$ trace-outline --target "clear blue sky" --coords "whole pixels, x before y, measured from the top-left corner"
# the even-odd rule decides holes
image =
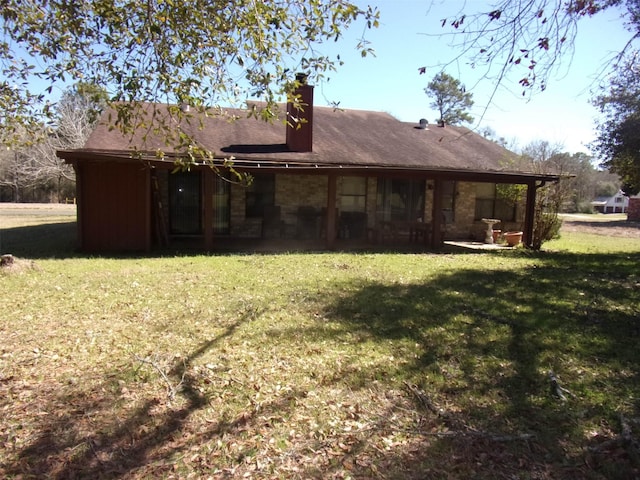
[[[438,115],[428,107],[431,101],[423,90],[438,71],[437,65],[446,64],[460,54],[449,46],[451,40],[438,35],[448,31],[441,27],[442,18],[450,18],[461,10],[467,13],[492,11],[490,0],[352,0],[363,8],[368,5],[377,6],[380,12],[380,28],[364,31],[376,56],[361,57],[355,46],[364,29],[360,23],[348,30],[340,41],[327,43],[317,48],[324,54],[339,55],[346,63],[330,74],[330,79],[316,86],[315,103],[321,106],[340,101],[340,107],[387,112],[404,121],[417,123],[423,117],[434,123]],[[485,113],[484,108],[493,85],[489,80],[482,81],[471,90],[475,103],[472,114],[477,120],[471,127],[477,129],[489,127],[516,148],[537,140],[545,140],[562,146],[565,152],[589,152],[587,144],[594,139],[597,110],[589,103],[596,75],[608,59],[621,50],[630,37],[616,11],[609,11],[580,21],[574,56],[563,58],[559,69],[550,79],[545,92],[535,94],[529,101],[522,97],[516,76],[507,80]],[[469,87],[475,84],[478,71],[472,71],[463,61],[445,70]],[[424,75],[419,75],[418,68],[431,65]],[[56,100],[61,88],[55,90],[51,100]]]
[[[448,46],[451,40],[431,35],[442,33],[441,20],[456,13],[464,6],[465,12],[490,11],[490,2],[483,0],[469,0],[465,2],[453,0],[356,0],[359,5],[376,5],[380,11],[380,27],[365,33],[376,53],[375,57],[362,58],[355,48],[356,39],[362,34],[362,28],[356,27],[347,32],[344,39],[336,44],[321,46],[323,53],[339,53],[346,63],[330,76],[330,80],[316,86],[315,104],[323,105],[333,101],[340,102],[340,107],[388,112],[403,121],[416,122],[423,117],[434,123],[438,115],[429,108],[430,100],[424,92],[426,85],[439,70],[431,67],[423,76],[417,71],[420,67],[445,63],[456,57],[458,52]],[[595,78],[605,61],[621,50],[630,37],[619,17],[619,13],[612,11],[579,22],[574,56],[563,59],[561,66],[550,78],[546,91],[536,94],[528,101],[523,98],[515,76],[505,87],[512,88],[512,93],[502,88],[479,124],[475,123],[473,127],[491,127],[499,137],[515,142],[521,147],[535,140],[543,140],[562,145],[564,151],[589,153],[587,145],[594,137],[594,122],[599,112],[589,103]],[[472,114],[479,120],[492,86],[489,81],[483,81],[472,91],[475,104]],[[478,74],[461,63],[445,71],[469,86],[474,83],[473,76]]]

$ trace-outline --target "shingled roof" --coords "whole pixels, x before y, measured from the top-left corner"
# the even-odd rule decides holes
[[[282,121],[267,122],[250,117],[243,110],[228,110],[226,115],[213,115],[201,118],[193,117],[189,123],[182,121],[182,130],[192,135],[195,140],[221,158],[233,156],[237,165],[253,165],[261,163],[284,166],[290,165],[305,166],[400,169],[434,172],[439,171],[453,172],[510,174],[536,176],[531,172],[513,170],[512,152],[464,127],[428,125],[426,129],[420,128],[418,123],[401,122],[389,114],[380,112],[338,109],[315,106],[313,110],[313,150],[309,152],[290,152],[285,142],[286,126]],[[163,149],[169,160],[177,154],[166,147],[164,138],[149,130],[138,129],[133,136],[123,135],[118,129],[110,128],[110,119],[115,118],[115,112],[110,110],[105,113],[83,149],[58,153],[66,160],[111,158],[128,156],[132,148],[150,153]],[[168,116],[170,110],[166,105],[145,104],[148,114]],[[238,116],[234,121],[229,120],[229,116]]]

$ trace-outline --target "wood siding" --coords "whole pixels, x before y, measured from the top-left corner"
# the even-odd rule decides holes
[[[78,183],[79,210],[78,215],[80,248],[85,251],[115,252],[120,251],[149,251],[151,246],[150,209],[150,187],[149,170],[142,163],[96,162],[87,162],[78,167]]]

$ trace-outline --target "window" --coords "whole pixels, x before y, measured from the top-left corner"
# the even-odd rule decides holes
[[[378,183],[377,202],[377,210],[381,216],[380,220],[389,221],[409,221],[414,222],[424,217],[425,189],[425,182],[421,180],[391,179],[379,179]]]
[[[201,195],[201,177],[200,172],[177,172],[169,175],[168,181],[169,185],[170,229],[172,234],[183,235],[202,234]]]
[[[343,212],[364,212],[366,209],[366,177],[342,177],[342,189],[340,199],[340,210]]]
[[[504,221],[514,221],[516,216],[516,206],[515,202],[509,201],[498,197],[497,192],[496,184],[490,183],[476,183],[475,221],[484,218],[495,218]]]
[[[230,189],[229,182],[224,178],[216,174],[212,199],[213,205],[213,233],[223,235],[228,234],[230,230]]]
[[[265,206],[275,206],[275,175],[271,174],[256,174],[253,178],[253,180],[246,190],[246,207],[245,214],[247,218],[254,217],[263,217]]]

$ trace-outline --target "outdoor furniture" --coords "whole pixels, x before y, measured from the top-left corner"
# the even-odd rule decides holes
[[[297,237],[300,238],[306,239],[319,237],[319,227],[320,213],[314,206],[299,206],[297,212]]]
[[[364,238],[367,233],[367,212],[346,212],[341,212],[339,223],[339,237],[345,239],[355,239]]]
[[[322,207],[320,213],[320,237],[326,239],[327,237],[329,217],[328,216],[328,212],[326,207]],[[334,229],[333,231],[336,235],[339,231],[339,219],[338,210],[336,207],[333,215],[334,223]]]
[[[275,238],[284,236],[285,225],[284,221],[281,217],[281,206],[265,206],[263,211],[262,228],[262,238]]]
[[[411,238],[411,233],[408,222],[400,221],[391,221],[381,220],[383,221],[378,221],[374,230],[374,240],[377,242],[385,243],[389,241],[394,242],[398,241],[402,237]]]
[[[431,224],[423,222],[411,222],[409,225],[409,241],[413,243],[418,243],[421,241],[426,244],[430,236]]]
[[[421,222],[417,221],[413,222],[405,221],[379,221],[374,229],[372,229],[372,241],[385,243],[386,241],[396,242],[402,239],[406,239],[410,243],[422,243],[426,245],[430,243],[433,225],[429,222]],[[440,241],[443,241],[445,232],[445,225],[443,221],[441,226],[440,237]]]

